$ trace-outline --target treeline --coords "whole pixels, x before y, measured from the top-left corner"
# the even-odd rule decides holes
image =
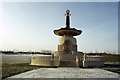
[[[115,56],[119,55],[120,55],[120,54],[116,54],[108,53],[86,53],[86,55],[95,56],[109,56],[107,55],[111,56],[110,55],[112,56],[115,55],[113,56],[117,55]]]
[[[51,55],[52,51],[48,50],[43,50],[40,52],[35,52],[29,51],[31,52],[21,51],[16,52],[12,51],[0,51],[0,53],[5,54],[40,54]],[[116,54],[108,53],[100,53],[96,52],[98,53],[85,53],[86,55],[95,56],[108,56],[108,55],[110,56],[115,55],[113,56],[117,55],[115,56],[119,55],[120,57],[120,54]]]
[[[40,54],[51,55],[51,52],[27,52],[21,51],[17,52],[11,51],[0,51],[0,53],[5,54]]]

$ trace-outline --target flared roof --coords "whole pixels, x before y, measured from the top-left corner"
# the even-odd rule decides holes
[[[62,36],[66,35],[75,36],[79,35],[83,32],[81,30],[77,30],[74,28],[60,28],[62,29],[54,30],[54,34],[59,35],[57,36]]]

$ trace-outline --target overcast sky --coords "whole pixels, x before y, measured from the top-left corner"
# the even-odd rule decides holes
[[[65,27],[65,15],[64,15],[67,9],[70,9],[71,16],[70,19],[70,26],[83,31],[81,35],[79,36],[74,36],[77,40],[78,47],[78,51],[88,52],[95,51],[102,52],[107,51],[112,52],[117,51],[118,47],[118,3],[116,2],[57,2],[23,2],[19,3],[15,2],[13,3],[5,2],[7,3],[2,3],[2,31],[1,33],[2,37],[1,42],[2,40],[2,47],[0,47],[0,50],[18,50],[29,51],[29,50],[33,51],[48,50],[57,51],[58,38],[59,40],[60,36],[55,35],[52,30],[60,29],[61,27]]]

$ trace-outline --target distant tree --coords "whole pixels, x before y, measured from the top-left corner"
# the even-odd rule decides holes
[[[41,50],[41,53],[52,53],[52,50]]]

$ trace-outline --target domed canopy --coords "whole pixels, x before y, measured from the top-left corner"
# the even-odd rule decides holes
[[[74,28],[60,28],[62,29],[54,30],[54,34],[55,34],[59,36],[69,35],[70,36],[76,36],[81,34],[83,32],[81,30],[77,30]]]

